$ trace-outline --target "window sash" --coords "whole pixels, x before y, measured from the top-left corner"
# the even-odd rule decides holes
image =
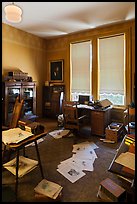
[[[120,95],[124,96],[125,94],[125,61],[124,63],[125,57],[125,49],[124,34],[121,34],[121,35],[104,38],[99,39],[99,95],[107,94],[110,95]]]
[[[71,51],[71,61],[72,65],[71,70],[72,74],[71,75],[71,92],[74,93],[76,92],[81,93],[86,93],[90,94],[91,86],[91,41],[88,41],[84,42],[76,43],[72,44]]]

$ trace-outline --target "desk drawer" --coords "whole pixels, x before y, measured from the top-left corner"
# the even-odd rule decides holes
[[[110,110],[102,111],[97,111],[93,110],[92,112],[91,110],[91,133],[97,135],[104,136],[105,134],[105,128],[106,128],[109,123],[110,125]]]

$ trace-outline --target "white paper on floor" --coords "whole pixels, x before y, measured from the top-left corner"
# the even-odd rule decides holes
[[[37,140],[37,144],[38,144],[44,141],[44,140],[45,139],[41,138]],[[24,147],[32,146],[35,146],[35,143],[33,142],[29,144]]]
[[[78,165],[74,164],[67,164],[66,166],[66,164],[61,166],[56,170],[59,172],[64,176],[70,181],[73,183],[79,179],[80,178],[84,176],[85,174],[79,167]]]
[[[55,130],[49,133],[49,135],[50,135],[56,139],[58,139],[68,135],[70,132],[70,130]]]
[[[72,152],[74,153],[73,156],[61,162],[60,163],[58,166],[57,171],[67,178],[67,179],[73,183],[85,175],[86,175],[84,171],[83,173],[83,169],[85,171],[93,171],[94,169],[93,163],[97,157],[96,153],[95,153],[94,149],[98,148],[98,147],[95,143],[86,141],[78,144],[73,145],[73,149]]]

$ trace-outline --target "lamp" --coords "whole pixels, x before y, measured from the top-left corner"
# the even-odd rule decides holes
[[[5,6],[4,10],[6,15],[5,16],[7,21],[14,23],[19,23],[22,19],[22,9],[16,5],[15,6],[14,1],[12,4]]]

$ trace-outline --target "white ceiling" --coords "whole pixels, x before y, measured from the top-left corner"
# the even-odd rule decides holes
[[[13,2],[11,2],[2,2],[2,22],[22,30],[40,37],[47,38],[51,38],[75,32],[93,28],[103,25],[123,21],[133,19],[135,19],[135,2],[14,2],[16,5],[20,6],[23,10],[23,20],[19,23],[10,23],[6,21],[5,17],[4,6]]]

